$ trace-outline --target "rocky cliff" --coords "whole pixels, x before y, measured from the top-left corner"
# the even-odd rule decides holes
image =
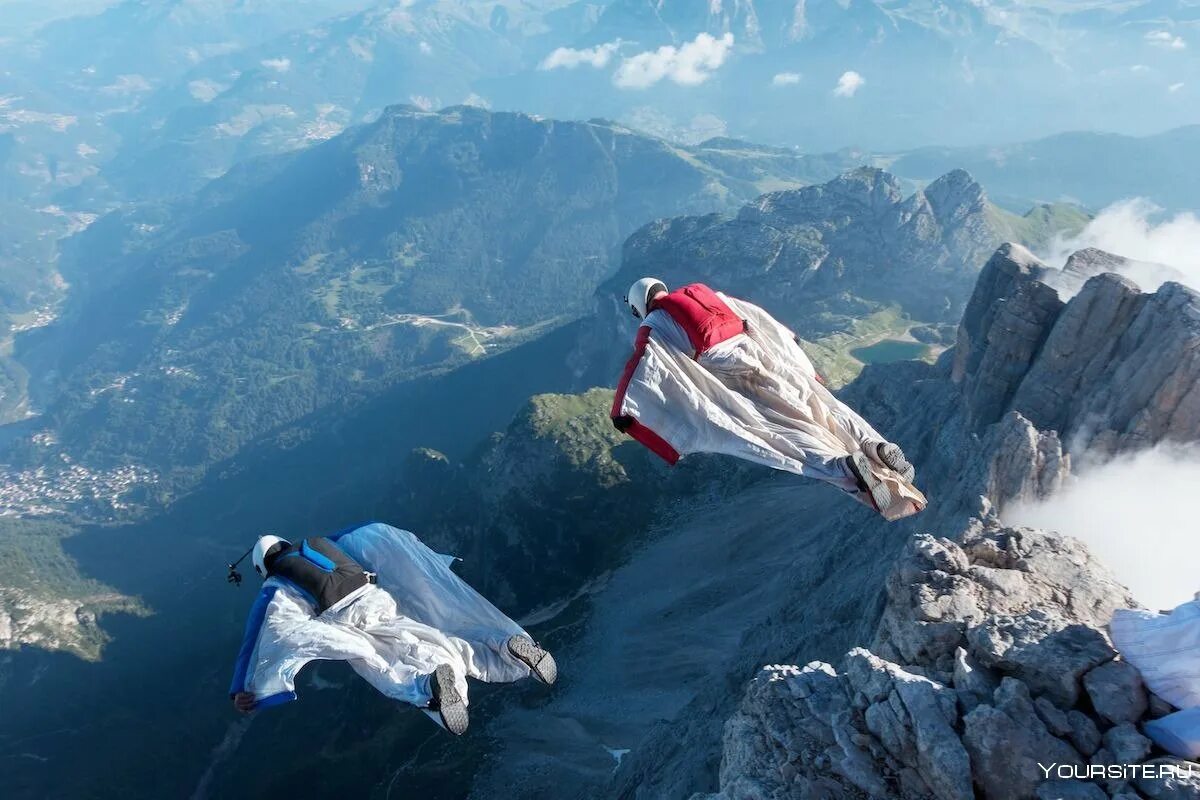
[[[1021,247],[1005,244],[986,265],[960,327],[952,377],[962,385],[970,418],[977,429],[991,424],[1006,410],[1018,411],[1040,429],[1053,430],[1079,450],[1098,447],[1113,453],[1163,440],[1187,441],[1195,437],[1200,418],[1200,300],[1195,292],[1177,283],[1167,283],[1153,293],[1143,293],[1135,283],[1103,269],[1119,266],[1121,260],[1094,250],[1074,255],[1063,272],[1077,282],[1087,277],[1067,303],[1052,286],[1057,275]]]
[[[708,798],[876,797],[881,798],[1072,798],[1200,796],[1200,774],[1193,778],[1184,762],[1179,777],[1159,778],[1160,765],[1176,763],[1152,753],[1152,743],[1138,731],[1138,722],[1172,710],[1161,699],[1147,693],[1135,669],[1118,658],[1102,630],[1113,610],[1136,602],[1078,542],[1042,532],[975,523],[957,541],[925,535],[915,537],[887,583],[887,603],[870,649],[852,648],[836,666],[818,660],[803,666],[766,666],[752,682],[737,713],[726,723],[720,792]],[[1135,771],[1126,766],[1143,762],[1148,769]]]
[[[933,502],[924,514],[883,531],[851,515],[825,524],[824,536],[841,536],[843,548],[872,548],[877,564],[859,576],[843,564],[823,563],[831,578],[866,595],[853,607],[822,583],[791,594],[784,602],[809,604],[804,626],[779,606],[746,630],[739,647],[764,657],[747,687],[735,690],[736,704],[722,702],[716,691],[703,692],[668,725],[655,729],[623,763],[608,793],[620,797],[789,798],[1009,798],[1200,797],[1200,781],[1152,746],[1137,725],[1170,710],[1115,653],[1104,629],[1114,608],[1137,603],[1082,543],[1051,532],[1006,527],[999,515],[1012,500],[1048,497],[1069,477],[1072,454],[1128,452],[1163,441],[1196,442],[1200,295],[1172,282],[1149,294],[1105,269],[1119,263],[1107,254],[1085,253],[1073,258],[1077,293],[1067,301],[1061,275],[1016,245],[1003,245],[985,265],[960,326],[957,346],[937,363],[870,366],[846,392],[852,403],[913,454]],[[845,620],[858,612],[853,633],[814,630],[814,619]],[[670,736],[685,736],[686,748],[668,746]],[[807,571],[804,555],[792,567]]]

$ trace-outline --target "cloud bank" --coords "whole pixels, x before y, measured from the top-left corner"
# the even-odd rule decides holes
[[[774,75],[772,79],[772,85],[776,87],[781,87],[795,85],[801,82],[802,77],[799,73],[791,72],[782,72]]]
[[[681,47],[665,46],[624,59],[612,78],[614,84],[621,88],[632,89],[645,89],[665,80],[684,86],[694,86],[705,82],[724,64],[734,44],[733,33],[727,33],[719,39],[702,32],[691,42],[685,43]]]
[[[1200,219],[1194,213],[1186,212],[1163,218],[1161,209],[1145,198],[1134,198],[1108,206],[1075,237],[1056,237],[1045,260],[1054,266],[1062,266],[1071,253],[1086,247],[1095,247],[1137,262],[1122,272],[1146,291],[1155,291],[1165,280],[1177,280],[1200,291]]]
[[[1079,539],[1128,586],[1138,601],[1151,609],[1167,609],[1189,600],[1200,587],[1200,543],[1196,537],[1196,515],[1190,501],[1200,483],[1200,446],[1160,447],[1103,464],[1080,468],[1079,476],[1056,495],[1045,502],[1010,506],[1002,515],[1006,524],[1052,529]]]
[[[854,71],[845,71],[839,78],[836,86],[833,91],[834,96],[849,98],[853,97],[856,93],[865,83],[865,79],[858,73]]]
[[[559,47],[549,54],[539,65],[539,70],[574,69],[581,66],[589,66],[596,69],[602,69],[608,65],[621,45],[620,39],[610,42],[583,49],[576,49],[565,47]]]
[[[1179,36],[1163,30],[1149,32],[1145,34],[1145,40],[1153,46],[1174,50],[1182,50],[1186,48],[1186,42]]]

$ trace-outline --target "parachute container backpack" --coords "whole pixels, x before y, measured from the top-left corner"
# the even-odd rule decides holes
[[[326,537],[314,537],[288,547],[272,558],[269,567],[270,577],[279,579],[296,589],[314,605],[318,614],[338,605],[360,592],[373,581],[373,576]]]
[[[694,283],[678,289],[655,301],[656,307],[665,311],[683,328],[694,351],[694,358],[698,358],[714,346],[746,331],[746,322],[741,318],[709,287],[701,283]]]

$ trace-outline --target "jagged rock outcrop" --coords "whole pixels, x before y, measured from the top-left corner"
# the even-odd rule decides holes
[[[1200,294],[1178,283],[1167,282],[1152,293],[1143,293],[1133,281],[1113,273],[1092,274],[1070,300],[1063,303],[1052,284],[1057,273],[1016,244],[1002,246],[984,268],[961,323],[952,379],[961,384],[967,413],[976,430],[981,430],[1012,409],[1019,412],[1041,430],[1052,430],[1078,450],[1095,447],[1109,454],[1145,446],[1158,441],[1191,441],[1200,429]],[[1077,275],[1124,261],[1092,249],[1073,256],[1068,265]]]
[[[983,270],[959,328],[957,344],[934,365],[918,364],[868,366],[845,393],[847,400],[911,452],[929,485],[938,487],[938,500],[925,515],[943,520],[1001,509],[1016,498],[1035,499],[1053,494],[1069,473],[1072,453],[1114,454],[1138,450],[1162,442],[1188,443],[1200,440],[1200,294],[1180,284],[1166,283],[1153,293],[1141,292],[1132,281],[1112,273],[1093,274],[1067,302],[1052,286],[1059,274],[1017,244],[1005,244],[993,255]],[[1110,263],[1100,251],[1083,251],[1075,261],[1099,265]]]
[[[1134,669],[1118,659],[1102,629],[1114,608],[1134,604],[1133,598],[1079,542],[1051,534],[975,521],[957,542],[926,535],[915,537],[887,583],[887,603],[871,649],[851,649],[837,667],[817,661],[802,667],[768,666],[753,680],[737,713],[726,724],[720,791],[708,799],[848,797],[1016,800],[1031,797],[1114,797],[1133,792],[1130,782],[1103,773],[1103,766],[1138,764],[1151,755],[1151,744],[1135,727],[1151,705]]]
[[[963,394],[970,419],[980,428],[998,420],[1040,351],[1063,306],[1056,291],[1042,280],[1045,266],[1021,246],[1009,243],[1002,246],[984,267],[960,325],[954,364],[954,381],[963,383]]]
[[[805,337],[819,334],[821,312],[858,314],[870,303],[900,304],[917,319],[953,321],[970,293],[979,265],[1002,239],[984,191],[967,173],[956,169],[906,198],[898,179],[880,169],[860,168],[823,184],[765,194],[743,207],[733,218],[716,214],[656,221],[635,233],[625,244],[622,269],[613,289],[623,290],[631,276],[654,274],[671,283],[704,279],[727,291],[754,299],[770,297],[775,307],[788,310],[782,318]]]

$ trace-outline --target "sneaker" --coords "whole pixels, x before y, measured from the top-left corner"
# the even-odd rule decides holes
[[[446,663],[438,666],[430,679],[431,691],[433,698],[429,705],[430,709],[438,712],[445,728],[453,735],[460,736],[467,730],[469,722],[467,707],[455,684],[455,675],[451,666]]]
[[[541,648],[531,639],[522,635],[515,635],[507,641],[507,648],[514,657],[529,667],[536,678],[543,683],[549,685],[555,683],[557,676],[557,668],[555,660],[549,652]]]
[[[892,495],[887,486],[872,472],[870,463],[867,458],[862,452],[858,451],[845,458],[846,465],[858,484],[859,491],[866,493],[870,498],[876,510],[880,512],[892,504]]]
[[[891,469],[899,474],[907,481],[911,482],[915,476],[915,469],[905,456],[902,450],[898,445],[888,442],[871,442],[864,447],[864,451],[877,462]]]

